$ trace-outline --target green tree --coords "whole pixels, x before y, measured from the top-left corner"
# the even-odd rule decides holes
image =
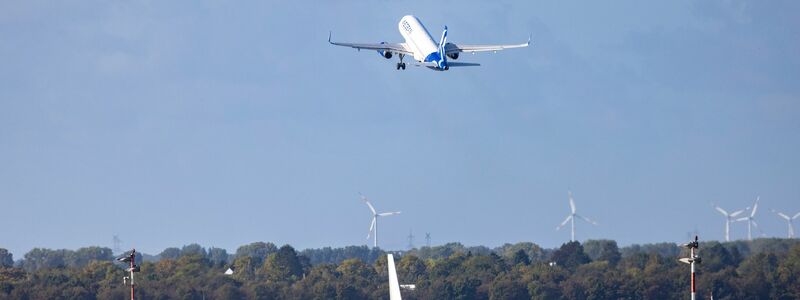
[[[616,241],[608,240],[587,240],[583,245],[585,252],[589,257],[593,261],[607,261],[613,266],[617,264],[621,258],[621,255],[618,247]]]
[[[62,268],[66,266],[65,259],[66,250],[54,250],[42,248],[35,248],[24,255],[23,267],[26,271],[30,272],[46,268]]]
[[[777,256],[771,253],[759,253],[744,260],[738,267],[736,271],[738,278],[732,278],[736,286],[740,288],[741,293],[737,295],[737,298],[746,299],[764,299],[769,298],[773,299],[778,298],[778,294],[771,294],[772,290],[777,290],[773,285],[777,282],[779,282],[777,278],[778,260]]]
[[[177,260],[181,255],[181,250],[175,247],[171,247],[164,249],[158,256],[162,259],[166,259]]]
[[[588,255],[586,255],[582,246],[579,242],[573,241],[564,244],[557,250],[553,253],[552,260],[558,265],[570,270],[574,270],[576,268],[580,265],[592,262]]]
[[[777,276],[781,290],[777,296],[784,299],[800,299],[800,245],[795,245],[790,251],[786,258],[778,265]]]
[[[181,250],[181,256],[192,255],[196,255],[204,257],[208,256],[207,255],[206,249],[199,245],[200,244],[192,243],[194,244],[184,245]]]
[[[403,282],[408,283],[416,282],[421,279],[425,278],[427,272],[427,268],[425,264],[422,260],[417,257],[413,255],[404,255],[396,265],[398,278],[400,280]]]
[[[211,263],[216,266],[220,267],[227,263],[229,258],[229,256],[226,250],[225,249],[212,247],[208,251],[208,258]]]
[[[452,291],[455,295],[455,299],[463,300],[474,299],[484,299],[488,296],[485,291],[478,291],[483,283],[479,280],[474,278],[470,278],[470,276],[459,276],[453,280],[452,285]]]
[[[294,249],[288,245],[283,245],[277,252],[270,255],[265,262],[260,273],[265,279],[273,281],[295,281],[302,277],[303,271],[303,267]]]
[[[568,278],[569,274],[567,270],[559,266],[542,263],[534,263],[527,267],[520,268],[520,272],[522,277],[522,282],[526,282],[528,283],[527,287],[532,299],[556,299],[561,298],[561,291],[559,284],[567,278]]]
[[[251,257],[255,260],[253,262],[257,265],[261,265],[265,261],[267,257],[273,253],[277,252],[278,249],[273,243],[255,242],[250,244],[241,246],[237,248],[235,256],[237,258],[245,256]]]
[[[76,251],[69,251],[65,253],[65,262],[66,266],[76,268],[81,268],[87,265],[91,262],[96,261],[111,261],[114,259],[112,250],[110,248],[100,247],[86,247],[77,249]]]
[[[528,257],[531,262],[541,262],[545,261],[547,256],[542,248],[536,244],[529,242],[521,242],[514,244],[505,244],[496,250],[501,256],[510,261],[513,261],[513,258],[519,250],[523,250]]]
[[[233,275],[234,278],[241,281],[251,281],[255,280],[256,276],[256,271],[259,267],[256,263],[254,258],[250,256],[242,256],[236,258],[233,263],[233,267],[232,268],[234,272]]]
[[[502,274],[492,282],[490,294],[490,299],[501,299],[516,300],[529,299],[531,298],[525,285],[518,281],[508,274]]]
[[[512,263],[513,265],[517,265],[521,264],[524,265],[528,265],[530,264],[530,260],[528,256],[524,250],[521,249],[514,253],[514,255],[512,259]]]
[[[339,264],[336,270],[340,276],[338,282],[347,284],[345,286],[337,285],[337,294],[349,291],[348,286],[359,287],[371,287],[377,279],[377,274],[372,267],[357,259],[348,259]],[[366,297],[366,293],[359,292],[358,291],[359,297]]]
[[[299,288],[302,293],[298,298],[309,299],[335,299],[337,294],[336,285],[339,275],[336,271],[336,266],[332,264],[321,264],[311,269],[306,277],[302,281],[298,283]]]
[[[700,266],[704,272],[717,272],[725,268],[731,267],[735,266],[735,260],[724,246],[717,242],[711,242],[701,246],[701,253],[702,263]]]
[[[213,299],[217,299],[226,300],[226,299],[231,300],[243,299],[244,295],[236,285],[229,283],[220,286],[215,289],[213,293]]]
[[[1,248],[0,248],[0,267],[12,267],[14,263],[13,259],[13,255],[7,249]]]

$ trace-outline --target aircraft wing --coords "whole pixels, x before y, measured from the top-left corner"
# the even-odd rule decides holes
[[[333,45],[348,47],[354,48],[359,50],[363,49],[381,51],[388,51],[396,53],[404,54],[413,56],[413,53],[406,48],[405,43],[353,43],[335,42],[331,41],[331,37],[329,33],[328,42]]]
[[[461,52],[475,52],[498,51],[507,49],[528,47],[531,41],[529,36],[527,43],[515,44],[486,45],[477,45],[463,44],[447,43],[445,46],[445,52],[449,54]]]
[[[447,61],[447,66],[452,67],[463,67],[480,66],[480,64],[478,63],[456,62]],[[436,62],[414,62],[412,64],[418,67],[426,67],[437,68],[438,66]]]

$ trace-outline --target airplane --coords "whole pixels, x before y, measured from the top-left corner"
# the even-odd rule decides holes
[[[390,300],[402,300],[401,292],[400,291],[400,287],[397,275],[393,255],[391,254],[387,254],[387,258],[389,278],[389,284]]]
[[[389,60],[396,53],[400,61],[396,66],[398,70],[407,68],[403,60],[406,55],[410,55],[417,61],[414,65],[423,66],[436,71],[445,71],[452,67],[481,66],[477,63],[449,62],[448,59],[457,60],[460,52],[474,52],[497,51],[507,49],[528,47],[531,41],[530,36],[527,43],[506,45],[472,45],[451,43],[447,42],[447,26],[445,26],[438,44],[433,40],[431,35],[418,18],[412,15],[405,15],[398,24],[398,28],[406,43],[348,43],[331,41],[331,33],[329,32],[328,42],[333,45],[349,47],[359,49],[375,50],[382,56]]]

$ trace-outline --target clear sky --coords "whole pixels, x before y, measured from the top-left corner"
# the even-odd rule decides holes
[[[412,229],[420,246],[429,231],[434,244],[456,241],[469,245],[496,246],[506,242],[531,241],[550,248],[569,240],[569,230],[553,230],[568,215],[567,190],[572,188],[580,213],[601,223],[597,228],[578,222],[579,240],[605,238],[627,244],[683,240],[696,228],[703,239],[723,239],[723,217],[711,208],[712,201],[730,210],[747,207],[760,194],[763,203],[756,217],[768,236],[786,236],[786,226],[769,209],[800,212],[800,22],[798,1],[636,1],[607,2],[459,1],[255,1],[250,3],[209,1],[0,1],[0,246],[10,249],[17,259],[33,247],[70,248],[92,245],[111,246],[112,234],[119,234],[124,246],[156,254],[166,247],[196,243],[230,249],[254,241],[289,243],[299,248],[364,244],[371,215],[357,193],[368,195],[380,211],[400,210],[404,213],[380,221],[381,247],[402,250]],[[402,42],[396,23],[405,14],[416,14],[435,37],[448,24],[449,41],[467,43],[520,43],[533,36],[532,48],[463,56],[458,61],[479,62],[483,66],[435,72],[419,68],[395,71],[396,59],[385,60],[376,53],[327,45],[329,29],[335,40],[357,42]],[[745,223],[732,227],[735,238],[744,238]]]

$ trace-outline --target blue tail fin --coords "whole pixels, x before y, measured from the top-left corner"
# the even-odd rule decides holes
[[[440,58],[440,61],[437,63],[441,66],[439,67],[444,67],[446,62],[446,55],[445,48],[447,37],[447,26],[445,26],[438,46],[438,50]]]

